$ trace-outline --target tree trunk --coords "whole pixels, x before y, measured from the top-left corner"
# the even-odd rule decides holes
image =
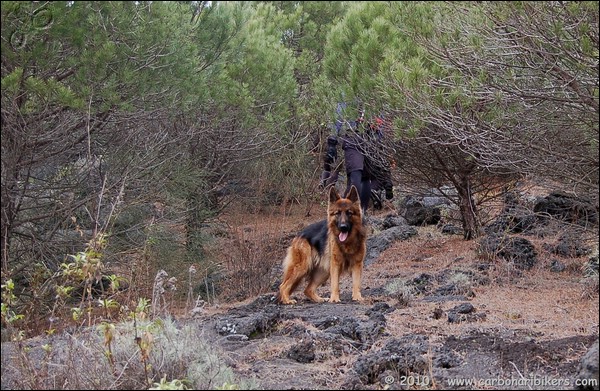
[[[459,198],[459,208],[461,215],[463,227],[463,235],[465,240],[469,240],[474,239],[480,236],[480,223],[478,217],[477,208],[472,196],[472,191],[470,181],[466,178],[461,178],[461,179],[456,186]]]
[[[201,197],[198,191],[192,191],[187,200],[186,233],[186,249],[190,259],[195,259],[202,253],[203,249],[201,230],[202,225],[205,221],[206,215]]]
[[[205,244],[202,233],[202,229],[207,219],[214,217],[218,208],[218,199],[214,190],[208,190],[199,185],[188,195],[187,200],[186,233],[186,244],[187,252],[191,259],[197,259],[197,257],[203,254]]]

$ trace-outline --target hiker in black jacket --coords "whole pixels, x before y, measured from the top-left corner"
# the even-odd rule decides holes
[[[321,187],[325,189],[337,182],[339,170],[339,163],[338,159],[337,148],[338,140],[336,136],[329,136],[327,139],[327,145],[324,154],[323,159],[324,165],[324,169],[321,176]]]
[[[357,188],[361,202],[361,207],[364,214],[367,211],[371,193],[371,176],[365,163],[365,156],[361,147],[364,142],[363,136],[355,131],[349,131],[346,135],[342,137],[342,146],[345,156],[345,164],[347,176],[347,183],[345,197],[349,192],[352,185]]]

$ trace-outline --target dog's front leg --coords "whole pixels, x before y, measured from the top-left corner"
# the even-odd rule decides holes
[[[336,303],[340,302],[339,293],[339,281],[341,269],[341,262],[333,256],[331,262],[330,268],[331,290],[331,294],[329,300],[332,303]]]
[[[363,263],[362,261],[354,264],[352,268],[352,300],[357,301],[362,301],[363,299],[361,292],[361,283]]]

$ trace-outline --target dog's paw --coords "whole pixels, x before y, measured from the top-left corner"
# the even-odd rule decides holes
[[[291,305],[296,304],[296,300],[294,299],[290,299],[283,301],[282,299],[281,304],[286,305]]]
[[[328,301],[331,303],[339,303],[340,301],[339,297],[332,297],[334,296],[330,297]]]
[[[310,300],[315,303],[321,303],[327,300],[328,299],[319,296],[313,295],[315,296],[307,296],[309,299]]]
[[[357,294],[359,295],[353,295],[352,298],[353,301],[364,301],[364,299],[361,294]]]

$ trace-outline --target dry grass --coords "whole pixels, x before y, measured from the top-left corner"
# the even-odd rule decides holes
[[[279,206],[268,208],[263,208],[259,214],[250,213],[239,205],[229,209],[221,216],[221,220],[230,227],[229,235],[215,244],[215,248],[219,247],[221,254],[217,256],[226,276],[226,280],[222,287],[223,291],[219,298],[221,302],[239,301],[272,291],[281,276],[281,264],[293,237],[310,222],[317,221],[319,217],[325,215],[325,210],[317,206],[312,207],[313,215],[319,216],[313,219],[304,217],[306,211],[305,206],[296,204],[292,207],[286,206]]]
[[[76,334],[61,336],[50,340],[37,338],[3,347],[3,368],[10,374],[11,382],[6,384],[16,389],[145,389],[160,382],[161,377],[168,382],[179,379],[192,389],[211,389],[227,384],[234,384],[246,389],[257,388],[252,381],[238,378],[224,360],[220,351],[206,339],[199,327],[193,324],[181,326],[170,318],[151,321],[125,322],[117,324],[112,330],[110,339],[104,338],[93,328],[79,330]],[[138,349],[137,338],[143,340],[144,350]]]

